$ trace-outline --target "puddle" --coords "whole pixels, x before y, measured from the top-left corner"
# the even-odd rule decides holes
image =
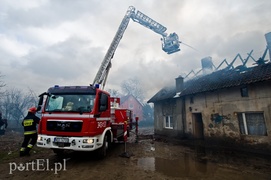
[[[206,169],[210,169],[212,171],[216,168],[215,165],[207,163],[208,162],[196,162],[187,154],[185,154],[183,158],[183,159],[170,160],[156,157],[152,157],[142,158],[138,159],[138,161],[137,165],[145,170],[155,171],[171,177],[202,177],[208,175],[208,170]],[[194,176],[196,171],[199,176]]]
[[[222,179],[244,179],[248,180],[253,179],[265,179],[267,175],[259,174],[261,175],[245,173],[233,168],[228,167],[222,167],[217,164],[209,162],[206,160],[196,160],[192,158],[192,154],[184,153],[182,158],[172,160],[156,157],[152,157],[140,158],[137,162],[137,166],[143,169],[160,173],[168,177],[177,178],[198,178],[203,179],[201,178]]]

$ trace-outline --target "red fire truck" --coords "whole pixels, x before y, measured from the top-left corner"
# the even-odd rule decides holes
[[[133,6],[129,7],[109,48],[103,60],[94,80],[92,85],[86,86],[55,86],[48,89],[48,91],[40,95],[38,110],[41,110],[41,121],[38,128],[38,137],[37,146],[43,148],[51,148],[56,154],[61,153],[65,150],[86,151],[97,151],[100,157],[106,156],[106,152],[111,143],[116,142],[126,142],[128,136],[130,131],[135,129],[137,135],[137,120],[133,119],[132,110],[119,108],[120,99],[111,97],[109,93],[103,90],[111,64],[111,60],[124,33],[128,25],[130,19],[146,27],[163,36],[162,41],[162,49],[169,54],[179,51],[179,41],[176,33],[167,36],[165,27],[150,18],[141,12],[135,10]]]
[[[41,103],[43,100],[43,95],[47,96],[44,106],[42,110],[42,115],[38,130],[39,135],[38,136],[37,146],[40,147],[53,149],[55,153],[62,153],[63,150],[68,149],[78,151],[90,151],[97,150],[100,156],[105,156],[107,149],[112,142],[121,142],[126,141],[127,136],[129,135],[128,131],[135,129],[137,123],[133,118],[132,111],[128,109],[123,109],[119,108],[120,98],[111,98],[109,94],[97,87],[89,86],[56,86],[50,88],[46,93],[42,94],[40,101]]]

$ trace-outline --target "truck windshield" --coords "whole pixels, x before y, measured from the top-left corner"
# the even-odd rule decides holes
[[[50,112],[80,112],[78,113],[87,112],[91,112],[94,105],[94,103],[95,95],[85,94],[51,94],[50,96],[49,94],[47,101],[45,111]]]

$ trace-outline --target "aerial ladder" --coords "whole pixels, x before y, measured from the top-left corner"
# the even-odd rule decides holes
[[[101,88],[103,89],[105,85],[109,71],[111,67],[111,59],[112,59],[120,41],[129,23],[130,19],[144,26],[161,35],[162,35],[161,42],[162,40],[162,48],[167,54],[171,54],[180,51],[180,42],[176,33],[172,33],[168,35],[166,32],[167,28],[162,25],[141,12],[135,9],[135,7],[131,6],[130,6],[127,11],[122,21],[106,54],[97,73],[93,82],[92,85],[101,85],[100,89]]]

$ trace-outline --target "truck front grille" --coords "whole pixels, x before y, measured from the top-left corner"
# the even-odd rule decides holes
[[[47,123],[47,131],[53,131],[70,132],[81,132],[83,122],[81,121],[54,121],[48,120]]]

